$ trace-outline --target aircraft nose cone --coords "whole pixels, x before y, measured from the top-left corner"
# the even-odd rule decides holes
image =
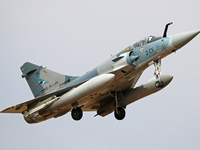
[[[197,35],[200,33],[200,31],[193,31],[189,32],[186,32],[177,34],[172,36],[172,43],[174,47],[178,49],[182,47],[190,41]]]

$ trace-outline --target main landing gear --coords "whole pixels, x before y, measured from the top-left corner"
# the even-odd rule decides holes
[[[83,115],[83,112],[81,108],[79,106],[78,108],[78,103],[75,103],[71,105],[74,107],[71,112],[71,115],[73,119],[77,121],[81,119]]]
[[[115,107],[116,107],[114,113],[115,118],[118,120],[123,120],[125,117],[126,113],[124,107],[125,109],[126,104],[125,103],[124,106],[120,107],[118,106],[119,98],[119,94],[120,94],[120,98],[122,98],[119,100],[124,101],[125,100],[122,93],[120,93],[115,92],[115,102],[116,100]],[[119,105],[123,105],[123,104],[121,104]]]
[[[115,110],[114,115],[117,120],[123,120],[125,117],[125,112],[124,108],[120,107],[117,107]]]
[[[157,88],[161,88],[164,87],[164,83],[160,80],[161,70],[161,59],[159,59],[155,61],[154,60],[155,72],[154,74],[156,75],[157,82],[156,80],[155,85]]]

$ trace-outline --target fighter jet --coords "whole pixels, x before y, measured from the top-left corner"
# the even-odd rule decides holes
[[[51,118],[56,118],[64,115],[70,112],[73,119],[77,121],[81,119],[83,115],[83,111],[96,111],[96,116],[105,116],[113,112],[116,119],[121,120],[125,118],[125,110],[128,105],[140,99],[163,89],[172,81],[173,76],[169,75],[161,75],[161,59],[178,50],[200,33],[200,31],[194,31],[181,33],[171,36],[167,36],[168,26],[173,23],[168,23],[165,27],[164,33],[162,37],[157,37],[151,35],[131,45],[110,58],[105,62],[92,70],[81,76],[72,76],[60,74],[43,67],[27,62],[21,66],[22,78],[25,78],[35,98],[20,104],[13,106],[1,111],[1,113],[22,113],[26,122],[31,124],[41,122]],[[137,87],[135,85],[145,69],[152,65],[155,65],[155,77],[147,82]]]

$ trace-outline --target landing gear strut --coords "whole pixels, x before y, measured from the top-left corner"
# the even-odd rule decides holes
[[[160,80],[161,70],[161,59],[159,59],[155,61],[154,60],[155,72],[154,74],[156,75],[157,82],[156,80],[155,85],[157,88],[161,88],[164,87],[164,83]]]
[[[81,119],[83,115],[83,113],[80,107],[75,108],[77,109],[73,108],[71,114],[71,115],[73,119],[77,121]]]
[[[122,107],[118,107],[118,94],[119,93],[115,92],[115,97],[116,105],[114,106],[116,106],[115,110],[114,115],[117,120],[121,120],[125,118],[125,113],[126,115],[124,108]]]

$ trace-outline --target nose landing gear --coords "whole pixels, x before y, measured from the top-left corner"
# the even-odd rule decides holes
[[[157,82],[156,80],[155,85],[157,88],[161,88],[164,87],[164,83],[160,80],[161,70],[161,59],[157,59],[159,60],[154,61],[155,70],[154,75],[156,76]]]
[[[164,87],[164,83],[161,81],[157,81],[156,80],[155,85],[157,88],[161,88]]]

